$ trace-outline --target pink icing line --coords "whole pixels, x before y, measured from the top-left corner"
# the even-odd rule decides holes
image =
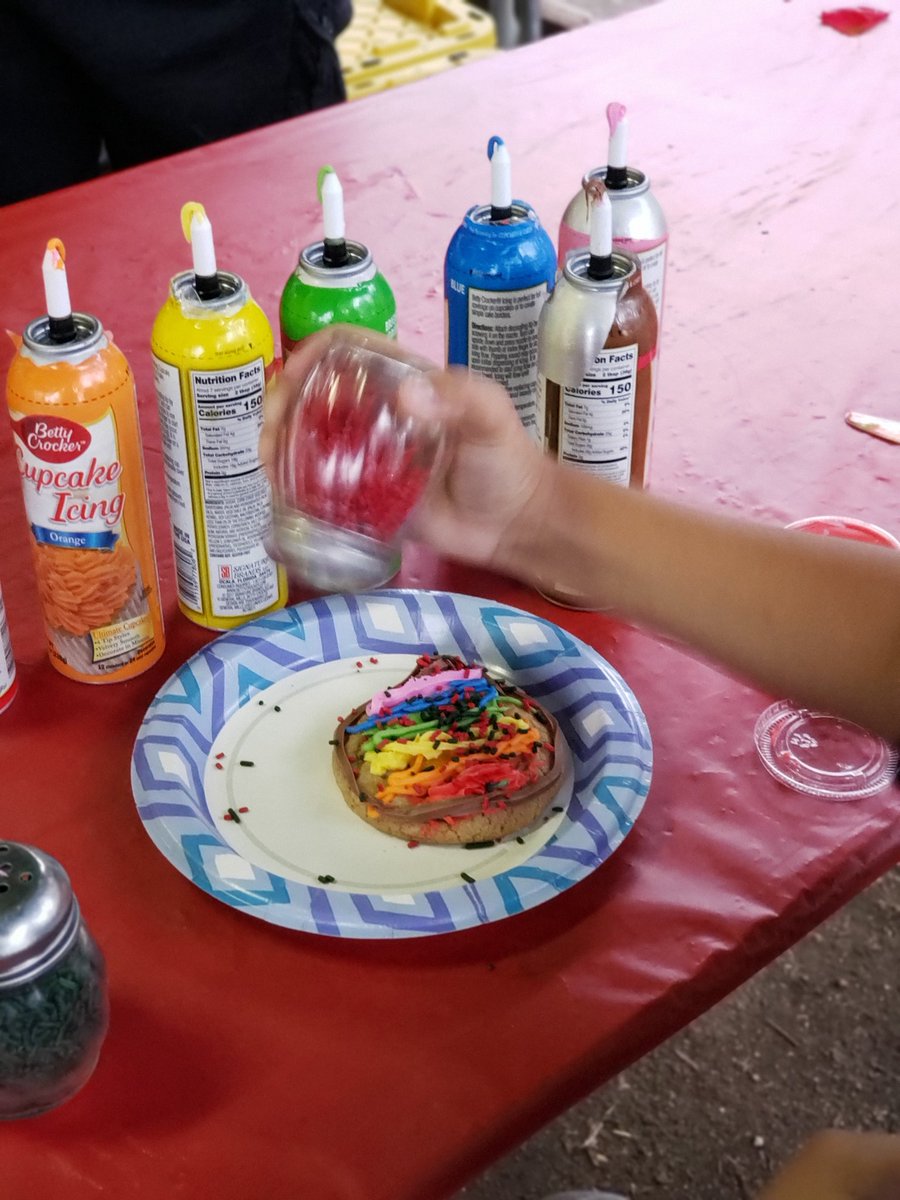
[[[627,109],[625,105],[619,102],[611,102],[607,107],[606,112],[609,128],[610,137],[614,134],[619,123],[626,114]]]
[[[426,676],[417,676],[394,688],[387,689],[390,692],[375,693],[365,708],[368,716],[378,716],[414,695],[426,697],[440,691],[450,682],[467,679],[478,679],[483,677],[483,671],[478,668],[471,668],[466,670],[446,671]]]

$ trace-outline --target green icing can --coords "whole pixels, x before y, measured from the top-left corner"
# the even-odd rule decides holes
[[[346,260],[338,266],[328,264],[327,243],[320,240],[301,251],[297,267],[286,282],[280,301],[280,319],[282,354],[285,361],[298,342],[315,332],[336,323],[350,324],[375,330],[392,338],[397,337],[397,318],[395,298],[387,280],[377,269],[370,251],[363,244],[346,240]]]

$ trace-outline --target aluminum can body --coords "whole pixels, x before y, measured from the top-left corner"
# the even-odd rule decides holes
[[[273,371],[274,343],[270,324],[239,276],[219,271],[220,297],[200,301],[193,285],[193,272],[185,272],[172,279],[170,294],[154,322],[151,342],[172,532],[179,605],[183,613],[198,624],[211,629],[228,629],[286,604],[287,584],[283,569],[270,558],[264,545],[271,523],[271,492],[258,452],[265,386]]]
[[[63,344],[52,343],[47,316],[29,323],[9,369],[7,395],[51,662],[63,675],[80,681],[98,683],[126,680],[150,668],[162,655],[165,642],[134,379],[128,362],[93,315],[75,313],[76,338]]]
[[[324,266],[324,242],[318,242],[301,251],[297,267],[285,283],[280,302],[280,325],[282,356],[285,361],[298,342],[321,329],[334,324],[350,324],[372,329],[393,338],[397,337],[397,310],[394,295],[386,279],[377,268],[369,250],[360,243],[347,241],[349,261],[344,267]]]
[[[608,193],[612,206],[613,248],[636,255],[640,262],[644,286],[656,306],[660,322],[663,312],[668,233],[667,223],[661,207],[651,189],[650,181],[642,171],[628,167],[627,172],[627,186],[623,188],[609,188]],[[584,187],[593,180],[606,180],[607,167],[592,168],[586,175],[582,186],[569,203],[562,218],[559,232],[558,265],[561,272],[570,251],[587,247],[589,240],[590,214]]]
[[[6,710],[12,702],[17,692],[17,684],[15,663],[2,594],[0,589],[0,713]]]
[[[446,253],[444,275],[446,354],[448,365],[463,365],[502,384],[510,394],[523,425],[539,440],[537,381],[537,336],[539,317],[556,279],[556,260],[552,241],[532,209],[521,201],[514,201],[509,221],[491,222],[489,204],[471,208],[452,238]]]
[[[574,251],[568,258],[562,275],[542,314],[539,335],[539,378],[545,451],[565,464],[616,484],[642,487],[646,483],[653,417],[653,372],[658,332],[656,308],[642,284],[638,258],[617,251],[613,253],[613,276],[596,282],[589,277],[590,251]],[[591,608],[581,597],[567,588],[564,581],[546,580],[538,590],[553,602],[572,608]]]
[[[642,284],[640,266],[635,256],[613,252],[613,276],[596,282],[588,276],[589,251],[572,252],[554,292],[542,315],[539,334],[539,357],[544,441],[545,449],[561,461],[614,483],[643,487],[646,483],[652,427],[652,377],[658,334],[656,309]]]

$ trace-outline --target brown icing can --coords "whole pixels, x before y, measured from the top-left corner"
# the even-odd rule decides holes
[[[652,299],[643,286],[640,263],[634,255],[614,250],[609,277],[597,280],[590,275],[591,253],[586,250],[569,254],[563,273],[542,313],[538,332],[539,416],[543,424],[545,450],[561,462],[611,482],[638,487],[646,485],[653,420],[653,377],[658,339],[658,318]],[[584,607],[561,589],[540,589],[549,598],[572,607]]]
[[[564,462],[609,481],[641,487],[646,483],[652,425],[652,376],[657,348],[658,323],[655,307],[643,284],[637,257],[617,251],[612,254],[612,273],[608,279],[594,280],[588,275],[590,252],[572,253],[541,317],[539,332],[539,368],[542,398],[545,449]]]

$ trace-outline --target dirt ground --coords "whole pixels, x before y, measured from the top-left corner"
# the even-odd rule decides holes
[[[897,867],[830,920],[687,1029],[562,1116],[462,1192],[457,1200],[538,1200],[555,1191],[584,1188],[606,1189],[643,1200],[749,1200],[808,1135],[827,1127],[900,1131],[900,871]]]

